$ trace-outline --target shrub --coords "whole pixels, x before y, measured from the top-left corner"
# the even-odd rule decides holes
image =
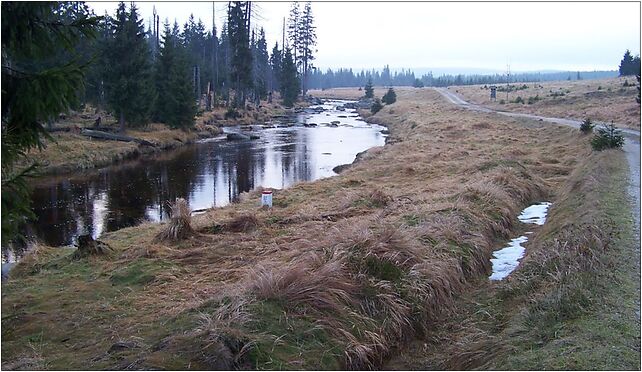
[[[524,101],[522,97],[520,96],[518,96],[514,101],[513,99],[512,103],[519,103],[524,104]]]
[[[532,97],[534,96],[529,97],[527,102],[529,105],[532,104],[536,103],[538,101],[542,99],[538,96],[540,95],[535,95],[537,96]]]
[[[597,133],[591,142],[592,148],[597,151],[613,148],[621,148],[624,143],[624,138],[620,131],[611,123],[605,127],[597,129]]]
[[[394,88],[389,88],[382,98],[382,101],[386,104],[392,104],[396,102],[396,94],[393,89]]]
[[[375,99],[371,107],[371,110],[372,114],[375,114],[383,108],[383,106],[380,99],[376,98]]]
[[[413,83],[413,87],[418,88],[422,88],[424,87],[424,83],[420,79],[416,78]]]
[[[583,134],[587,134],[592,132],[595,126],[592,122],[590,118],[586,118],[582,123],[579,128],[580,130]]]
[[[499,104],[505,104],[505,100],[503,99],[502,98],[499,102]]]

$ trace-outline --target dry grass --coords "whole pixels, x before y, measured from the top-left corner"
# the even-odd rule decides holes
[[[517,212],[531,202],[554,197],[580,159],[591,153],[587,140],[572,130],[541,123],[526,123],[494,115],[471,113],[444,103],[437,92],[427,89],[399,88],[396,103],[383,109],[370,120],[388,125],[393,136],[386,147],[369,151],[361,160],[339,176],[276,191],[274,208],[265,211],[256,205],[260,189],[242,197],[240,202],[193,217],[192,226],[201,233],[172,247],[159,245],[151,241],[162,226],[145,225],[108,234],[103,239],[117,250],[118,260],[73,263],[100,273],[92,283],[92,289],[110,300],[111,311],[105,314],[105,323],[72,319],[78,311],[87,311],[96,305],[89,300],[78,300],[73,306],[76,312],[53,313],[34,315],[33,322],[11,324],[12,333],[3,333],[3,345],[10,349],[3,357],[3,363],[25,349],[21,337],[34,325],[76,321],[72,337],[84,337],[90,328],[96,343],[63,367],[114,368],[121,362],[108,358],[85,364],[109,348],[107,340],[112,331],[135,333],[151,346],[170,336],[169,346],[162,351],[132,350],[127,356],[141,368],[213,368],[218,354],[226,367],[317,369],[378,368],[391,352],[417,334],[431,334],[439,320],[452,311],[458,295],[489,270],[488,260],[496,241],[514,233]],[[26,286],[11,281],[3,285],[3,311],[14,313],[16,308],[55,307],[68,300],[70,294],[23,299],[25,289],[48,285],[46,275],[28,276]],[[65,276],[64,288],[75,288],[75,298],[87,293],[85,276],[73,277],[82,268],[66,265],[51,275]],[[64,366],[53,355],[68,356],[70,351],[53,342],[45,343],[43,355],[57,367]],[[231,303],[244,304],[235,310],[244,319],[237,324],[224,308]],[[238,226],[212,230],[220,221],[232,221],[224,226]],[[568,168],[565,172],[551,166]]]
[[[519,87],[526,85],[527,89],[513,91],[509,93],[507,101],[505,92],[497,92],[497,102],[490,102],[490,90],[484,89],[484,85],[462,86],[453,86],[448,89],[459,93],[468,101],[490,107],[495,109],[529,113],[548,116],[582,120],[586,118],[601,122],[613,122],[619,126],[640,130],[640,106],[635,100],[637,93],[635,76],[617,78],[575,81],[564,81],[533,83],[515,83],[514,86]],[[518,96],[525,100],[524,104],[509,102],[515,100]],[[527,104],[530,97],[540,99],[531,104]],[[508,103],[500,104],[501,99]],[[624,86],[626,80],[628,85]]]
[[[171,216],[170,220],[156,236],[154,240],[158,242],[177,242],[185,239],[193,234],[193,230],[191,226],[191,211],[186,200],[182,198],[177,198],[175,202],[170,206],[171,212]]]

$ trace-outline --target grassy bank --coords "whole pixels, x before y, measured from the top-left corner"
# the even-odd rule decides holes
[[[457,315],[437,328],[431,338],[416,342],[401,356],[390,362],[388,368],[411,369],[602,370],[640,370],[640,315],[639,238],[634,232],[633,219],[625,192],[628,174],[626,161],[619,149],[606,152],[592,154],[573,172],[568,182],[555,199],[548,221],[527,245],[527,254],[517,271],[506,280],[497,284],[487,282],[468,292],[457,302]]]
[[[500,110],[529,113],[545,116],[582,120],[588,117],[595,121],[614,123],[619,126],[640,130],[640,105],[636,102],[637,92],[636,86],[637,82],[634,76],[592,80],[543,82],[539,83],[513,83],[507,99],[506,91],[497,91],[497,101],[490,101],[490,90],[483,85],[459,86],[448,87],[450,90],[459,94],[467,101]],[[504,89],[506,84],[497,84],[499,89]]]
[[[126,160],[157,153],[193,143],[200,138],[214,137],[222,133],[221,127],[235,125],[260,124],[286,113],[286,109],[275,103],[271,104],[264,103],[257,108],[250,106],[245,110],[237,110],[231,113],[225,108],[217,108],[210,112],[204,112],[197,116],[194,128],[189,130],[173,129],[163,124],[153,123],[141,128],[127,130],[126,135],[148,141],[153,145],[140,145],[134,142],[109,141],[90,138],[79,134],[82,128],[92,129],[93,122],[98,115],[90,107],[82,112],[76,112],[54,125],[58,128],[71,128],[69,132],[51,132],[52,139],[44,141],[46,147],[42,150],[32,150],[28,155],[31,161],[36,161],[42,165],[39,169],[42,175],[57,173],[67,173],[79,170],[103,167]],[[101,112],[102,118],[101,126],[112,128],[115,132],[118,122],[110,115]]]
[[[164,226],[147,224],[106,234],[102,239],[114,249],[110,255],[73,260],[70,250],[43,247],[18,265],[2,288],[2,368],[94,369],[117,368],[211,369],[216,368],[360,369],[380,366],[392,352],[415,337],[432,335],[445,316],[451,316],[460,296],[489,274],[491,250],[521,229],[515,215],[530,202],[559,199],[573,172],[590,153],[589,141],[575,130],[463,110],[447,104],[436,92],[424,89],[398,89],[398,100],[369,119],[388,126],[393,134],[385,147],[373,148],[341,175],[276,191],[272,210],[258,209],[260,190],[244,195],[239,203],[211,210],[193,219],[194,235],[179,244],[157,243],[153,238]]]

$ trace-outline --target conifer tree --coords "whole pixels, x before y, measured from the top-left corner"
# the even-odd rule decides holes
[[[633,61],[633,58],[629,50],[627,49],[620,64],[619,69],[619,76],[624,76],[629,75],[630,64],[631,65]]]
[[[75,101],[83,87],[85,66],[80,65],[73,55],[73,50],[81,37],[93,37],[99,19],[90,15],[84,7],[68,7],[69,3],[37,2],[1,2],[2,32],[2,110],[1,161],[1,235],[3,246],[19,235],[18,231],[23,221],[33,216],[30,206],[30,196],[27,184],[35,169],[35,164],[22,168],[15,166],[18,159],[26,159],[26,152],[32,149],[41,149],[43,145],[42,138],[49,138],[42,124],[69,110],[71,102]],[[68,52],[63,55],[67,59],[59,59],[61,50]]]
[[[136,6],[132,3],[128,12],[125,8],[125,4],[120,2],[116,13],[116,17],[113,21],[112,34],[106,55],[108,62],[105,74],[105,85],[108,102],[119,121],[120,132],[124,132],[126,123],[130,126],[138,126],[148,124],[151,112],[154,105],[155,94],[152,79],[152,72],[151,55],[148,44],[145,40],[145,33]]]
[[[286,48],[284,54],[282,62],[281,79],[281,95],[283,103],[286,107],[292,107],[298,96],[300,87],[295,64],[290,48]]]
[[[372,83],[372,79],[370,78],[368,78],[368,80],[364,88],[365,94],[365,98],[374,98],[374,89]]]
[[[294,1],[291,6],[290,13],[288,20],[288,40],[290,43],[289,47],[291,48],[293,54],[293,58],[295,65],[295,67],[299,66],[299,59],[297,53],[299,49],[300,33],[300,12],[299,3],[296,1]],[[284,48],[287,46],[283,46]]]
[[[247,20],[247,15],[244,11],[247,7],[245,2],[231,2],[228,11],[228,33],[230,49],[230,77],[231,83],[235,90],[235,96],[234,107],[244,107],[248,92],[252,87],[252,54],[250,48],[249,31],[246,24]]]
[[[156,115],[158,120],[167,124],[174,128],[185,128],[193,126],[196,109],[195,99],[193,95],[191,70],[187,51],[180,41],[179,28],[175,22],[172,30],[166,22],[164,31],[163,42],[157,62],[156,75],[156,80],[158,96],[156,103]]]
[[[270,71],[271,69],[270,90],[273,91],[279,91],[281,84],[280,85],[281,73],[282,53],[277,42],[272,50],[272,53],[270,57]]]
[[[254,50],[254,73],[255,77],[254,86],[254,94],[257,99],[266,99],[267,97],[269,70],[269,57],[267,49],[267,45],[264,28],[261,28],[259,32],[259,36],[254,45],[253,52]]]
[[[393,89],[391,86],[382,98],[382,102],[389,105],[395,103],[396,101],[396,94]]]
[[[307,81],[309,72],[312,67],[312,60],[314,60],[314,47],[316,44],[316,33],[314,23],[314,18],[312,14],[311,3],[309,0],[305,5],[304,10],[300,17],[298,28],[298,42],[299,62],[301,69],[302,92],[305,97],[307,90]]]

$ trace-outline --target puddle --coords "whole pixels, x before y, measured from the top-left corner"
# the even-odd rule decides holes
[[[492,273],[489,280],[501,280],[508,276],[513,271],[517,268],[519,261],[524,255],[526,249],[521,245],[529,241],[527,236],[533,232],[525,232],[525,236],[520,236],[511,240],[508,246],[494,252],[491,260],[492,266]],[[521,222],[531,224],[542,225],[545,223],[549,207],[552,205],[548,202],[537,203],[524,209],[518,217]]]
[[[524,209],[518,218],[521,222],[542,225],[545,223],[547,215],[548,209],[552,203],[546,202],[541,203],[532,205]]]

